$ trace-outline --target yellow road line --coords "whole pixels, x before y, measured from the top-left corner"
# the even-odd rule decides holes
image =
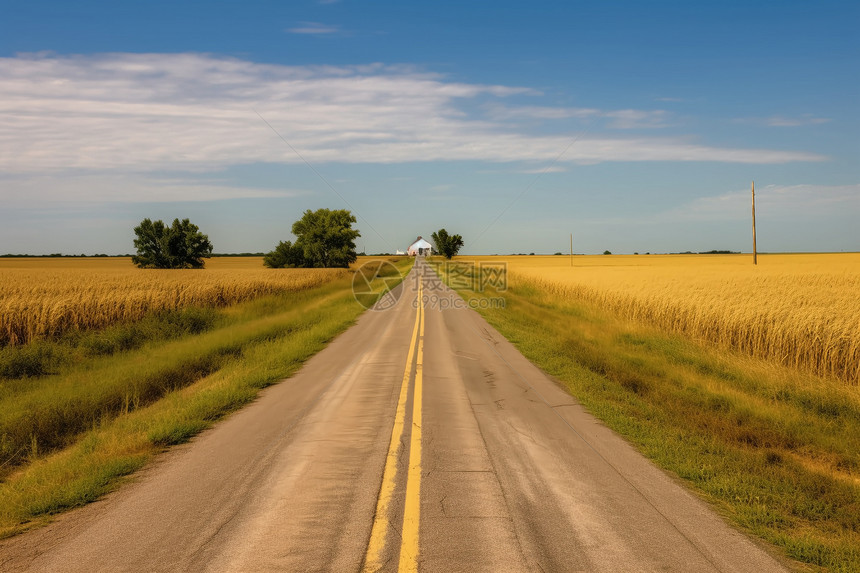
[[[421,463],[422,411],[423,361],[424,329],[425,325],[424,316],[423,301],[419,298],[419,311],[421,315],[420,333],[418,339],[418,343],[415,376],[415,384],[413,400],[413,415],[410,445],[410,456],[408,472],[399,564],[399,573],[418,573],[420,510]]]
[[[364,572],[376,572],[382,567],[382,554],[385,546],[386,534],[389,527],[389,507],[394,489],[397,472],[398,451],[403,434],[409,383],[412,371],[412,364],[416,348],[416,340],[419,334],[419,326],[422,316],[422,283],[419,282],[418,298],[419,302],[412,334],[393,427],[388,451],[370,539],[365,558]]]

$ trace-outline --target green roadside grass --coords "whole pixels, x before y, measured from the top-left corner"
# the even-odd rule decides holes
[[[707,345],[624,320],[592,304],[574,300],[558,300],[537,289],[511,287],[504,293],[459,291],[464,298],[505,297],[505,308],[482,308],[479,312],[530,360],[562,383],[587,409],[661,467],[678,476],[736,526],[772,544],[805,569],[848,573],[860,571],[860,391],[842,381],[815,377],[772,364],[712,348]]]
[[[188,307],[183,309],[150,315],[140,320],[111,326],[94,331],[71,331],[55,340],[41,340],[19,346],[8,346],[0,348],[0,379],[7,383],[0,390],[4,394],[29,386],[29,381],[17,385],[7,382],[10,380],[39,377],[59,373],[69,367],[99,356],[106,356],[139,348],[148,343],[175,339],[190,334],[199,334],[218,326],[222,317],[221,313],[213,308]]]
[[[119,486],[125,477],[143,466],[165,447],[186,441],[218,420],[253,400],[261,389],[293,374],[304,362],[352,324],[365,309],[352,297],[352,275],[307,291],[265,297],[223,309],[205,321],[206,328],[163,337],[155,336],[132,349],[91,356],[65,361],[58,372],[47,376],[0,380],[0,539],[49,521],[58,512],[93,501]],[[396,283],[390,276],[371,285],[380,293]],[[404,277],[414,261],[406,260],[396,263]]]

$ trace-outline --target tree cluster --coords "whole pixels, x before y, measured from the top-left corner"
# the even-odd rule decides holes
[[[195,268],[203,268],[204,263],[203,259],[211,256],[213,247],[206,235],[201,233],[198,227],[190,222],[188,218],[181,220],[175,219],[169,227],[160,220],[153,221],[146,217],[134,230],[135,235],[134,244],[138,254],[132,257],[133,263],[142,268],[172,269]]]
[[[357,260],[355,240],[361,233],[351,227],[357,219],[347,210],[319,209],[315,211],[307,210],[300,219],[293,224],[292,232],[296,237],[295,242],[281,241],[274,250],[264,255],[264,265],[273,268],[319,268],[346,267]]]
[[[447,231],[443,228],[438,231],[431,234],[431,237],[436,246],[436,250],[447,259],[450,259],[456,255],[462,247],[464,243],[462,237],[458,234],[449,235]]]

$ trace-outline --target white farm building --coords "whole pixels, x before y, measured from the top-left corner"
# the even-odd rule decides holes
[[[431,244],[420,236],[418,236],[415,242],[408,247],[407,252],[408,256],[431,256],[433,248]]]

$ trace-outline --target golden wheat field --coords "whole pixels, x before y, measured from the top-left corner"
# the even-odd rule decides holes
[[[760,255],[755,267],[750,255],[687,255],[575,256],[572,263],[567,256],[524,256],[475,258],[482,260],[507,263],[509,285],[530,285],[563,299],[583,299],[605,307],[625,317],[706,341],[854,384],[860,383],[860,253],[840,254],[788,254]]]
[[[0,345],[19,344],[45,337],[54,336],[71,329],[98,328],[117,322],[138,319],[151,312],[173,310],[189,306],[224,306],[263,295],[279,292],[294,292],[320,285],[346,273],[346,269],[270,269],[263,267],[261,257],[219,257],[208,260],[204,270],[161,270],[136,268],[128,258],[56,258],[0,259]]]

